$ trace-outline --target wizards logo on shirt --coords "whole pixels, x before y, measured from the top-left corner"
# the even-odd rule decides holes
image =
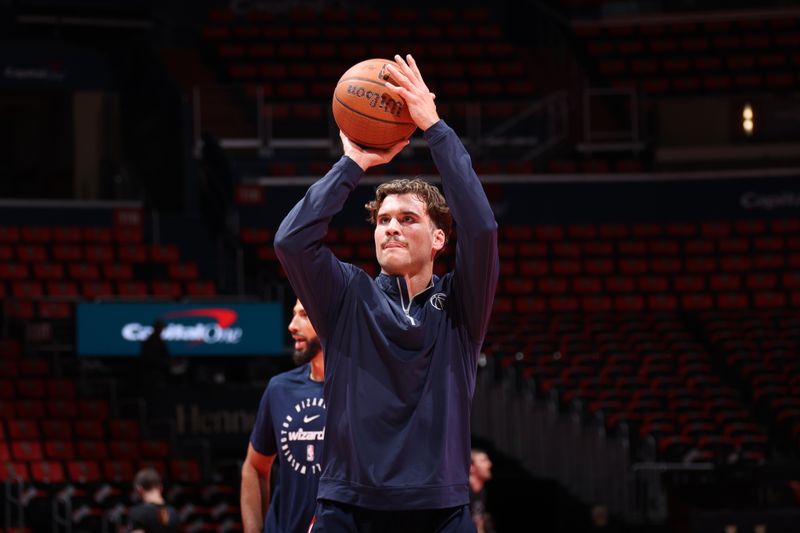
[[[307,398],[294,405],[292,410],[284,419],[280,432],[280,449],[288,464],[297,472],[301,474],[311,473],[317,475],[321,472],[321,466],[318,461],[322,444],[324,440],[326,407],[323,398]]]

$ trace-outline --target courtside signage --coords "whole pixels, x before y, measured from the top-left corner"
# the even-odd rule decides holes
[[[153,322],[158,318],[166,325],[161,336],[166,342],[171,354],[184,356],[201,355],[249,355],[282,354],[284,329],[281,304],[271,302],[267,303],[228,304],[126,304],[116,303],[78,304],[76,319],[77,354],[88,356],[115,356],[138,355],[141,343],[151,335]]]

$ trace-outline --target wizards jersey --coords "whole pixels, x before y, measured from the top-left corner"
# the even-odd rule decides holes
[[[270,380],[262,398],[250,439],[254,449],[264,455],[277,454],[278,468],[278,480],[273,493],[265,522],[265,533],[279,533],[306,532],[314,514],[317,490],[321,467],[320,461],[325,432],[326,408],[322,395],[323,383],[310,380],[310,365],[306,364],[293,370],[276,375]]]

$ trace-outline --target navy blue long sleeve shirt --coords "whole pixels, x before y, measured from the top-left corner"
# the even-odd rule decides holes
[[[471,438],[470,415],[479,353],[488,325],[498,277],[497,224],[467,151],[453,130],[441,120],[424,132],[442,179],[443,190],[458,230],[454,270],[441,277],[434,276],[430,288],[415,296],[408,309],[409,296],[404,278],[380,274],[375,280],[358,267],[338,260],[322,242],[332,217],[340,210],[364,173],[356,163],[344,155],[324,177],[311,186],[302,200],[287,214],[274,238],[277,255],[323,344],[325,359],[324,395],[328,413],[318,498],[379,510],[434,509],[468,504],[468,477]]]

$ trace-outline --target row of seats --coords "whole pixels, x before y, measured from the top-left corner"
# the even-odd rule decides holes
[[[252,95],[256,83],[265,98],[292,101],[300,99],[329,100],[336,82],[351,65],[370,57],[392,58],[395,54],[411,53],[418,59],[428,85],[446,100],[500,98],[534,99],[538,89],[534,78],[530,76],[525,56],[504,35],[502,27],[493,20],[489,10],[476,10],[474,15],[463,17],[459,11],[449,10],[450,18],[448,23],[435,22],[441,8],[402,10],[387,9],[380,16],[382,24],[365,24],[355,18],[364,14],[360,8],[351,13],[341,10],[336,22],[331,21],[329,9],[319,12],[309,10],[303,18],[290,23],[291,15],[270,13],[269,22],[231,13],[223,16],[214,9],[209,14],[209,21],[201,30],[201,39],[206,43],[212,60],[219,64],[221,79],[250,85],[247,92]],[[403,42],[401,50],[393,43]],[[421,21],[411,21],[418,16]]]
[[[81,297],[90,299],[114,295],[127,296],[141,296],[150,295],[172,297],[185,295],[194,296],[207,296],[216,294],[216,288],[212,281],[197,279],[197,272],[194,266],[186,268],[182,265],[169,273],[170,280],[143,281],[133,279],[129,272],[115,268],[114,273],[99,281],[74,281],[70,280],[54,281],[27,281],[15,280],[5,283],[0,279],[0,296],[8,296],[19,299],[35,299],[47,297],[75,299]]]
[[[776,235],[796,236],[800,229],[800,218],[777,218],[771,219],[751,218],[732,221],[718,220],[694,222],[690,221],[661,223],[647,222],[584,224],[501,225],[499,232],[503,239],[517,241],[547,241],[576,240],[580,241],[597,239],[613,241],[630,238],[647,240],[664,238],[693,239],[721,239],[741,237],[754,237]]]
[[[794,291],[789,293],[776,291],[766,291],[751,294],[739,292],[726,292],[714,295],[705,293],[693,293],[682,295],[675,295],[668,293],[661,293],[645,296],[637,294],[625,294],[614,296],[597,295],[580,297],[572,295],[563,295],[547,297],[531,296],[520,296],[512,297],[502,296],[495,298],[493,310],[498,313],[536,313],[548,311],[557,312],[601,312],[682,311],[761,309],[800,308],[800,292]]]
[[[161,300],[175,300],[188,297],[204,299],[216,297],[218,293],[215,286],[212,282],[204,281],[195,281],[186,283],[184,290],[177,282],[153,282],[155,287],[150,290],[145,282],[126,282],[118,283],[116,287],[109,282],[88,282],[83,284],[82,290],[76,295],[69,298],[80,297],[88,300],[101,299],[130,299],[141,300],[148,298],[156,297]],[[3,304],[2,311],[6,319],[27,320],[37,318],[45,320],[65,320],[72,319],[75,313],[74,304],[62,301],[19,299],[6,299]]]
[[[102,243],[79,244],[71,243],[54,243],[43,244],[24,242],[13,245],[0,245],[0,259],[7,261],[18,261],[22,263],[44,262],[48,261],[71,262],[105,263],[117,261],[128,263],[154,262],[159,263],[176,263],[180,261],[180,254],[176,245],[162,245],[122,244],[116,247],[110,244]]]
[[[131,419],[113,419],[99,418],[97,412],[83,410],[79,412],[83,417],[63,417],[54,418],[42,416],[32,416],[27,418],[3,416],[0,420],[0,437],[4,437],[12,441],[19,440],[31,441],[40,439],[70,442],[73,438],[95,440],[109,438],[114,441],[125,441],[138,440],[142,438],[142,433],[138,422]],[[161,442],[146,445],[145,449],[164,447]],[[102,415],[108,413],[98,413]]]
[[[50,460],[91,459],[97,460],[112,457],[119,460],[159,459],[163,460],[169,457],[169,447],[166,442],[157,440],[126,441],[120,440],[111,442],[107,445],[101,440],[105,437],[101,426],[76,426],[76,441],[54,440],[11,440],[8,444],[0,442],[0,461],[38,462],[46,459]]]
[[[609,257],[607,256],[642,258],[663,258],[733,256],[745,254],[780,254],[800,252],[800,237],[783,237],[779,235],[727,238],[713,239],[704,238],[674,239],[665,238],[635,239],[621,239],[615,242],[600,239],[589,241],[577,242],[566,239],[550,244],[546,242],[504,242],[499,245],[500,256],[505,258],[526,257],[546,257],[550,256],[554,259],[568,259],[587,257]]]
[[[53,398],[48,400],[38,399],[25,399],[3,400],[0,404],[0,419],[20,418],[24,419],[69,418],[90,417],[101,418],[108,413],[108,407],[100,401],[92,400],[82,400],[74,401],[61,398]]]
[[[114,243],[122,244],[139,243],[143,242],[143,232],[141,227],[137,225],[120,225],[111,227],[93,226],[7,226],[0,226],[0,243],[4,244],[21,242],[26,243],[54,244],[63,243],[109,244]]]
[[[682,92],[722,92],[737,89],[760,89],[784,90],[795,86],[798,81],[792,70],[800,63],[800,38],[795,31],[799,20],[793,16],[777,15],[773,17],[721,18],[717,16],[670,22],[656,20],[615,25],[584,23],[574,24],[574,32],[583,44],[587,57],[598,76],[609,81],[613,86],[638,88],[651,93]]]
[[[23,376],[26,377],[47,376],[50,372],[50,363],[49,359],[42,357],[31,357],[21,358],[15,351],[4,352],[0,347],[0,378]],[[6,399],[4,388],[0,386],[0,399]]]
[[[139,468],[154,467],[165,481],[169,501],[177,506],[184,531],[239,532],[238,489],[235,485],[208,481],[196,459],[180,456],[168,441],[150,437],[138,420],[113,417],[108,399],[85,398],[72,378],[56,376],[49,359],[25,356],[20,341],[4,338],[0,343],[0,482],[21,506],[19,511],[11,500],[0,511],[0,518],[4,521],[22,517],[23,523],[37,532],[51,527],[55,512],[65,517],[75,532],[103,531],[109,524],[125,524],[127,510],[133,503],[132,479]]]

